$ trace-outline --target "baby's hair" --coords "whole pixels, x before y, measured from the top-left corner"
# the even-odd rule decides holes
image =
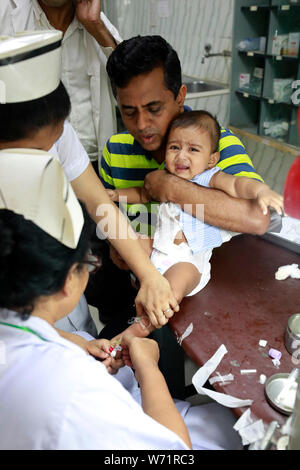
[[[219,142],[221,134],[220,126],[216,118],[212,116],[209,112],[202,110],[197,111],[187,111],[179,115],[170,125],[169,132],[174,129],[179,128],[196,127],[200,129],[208,132],[210,138],[211,144],[212,153],[217,152],[219,147]]]

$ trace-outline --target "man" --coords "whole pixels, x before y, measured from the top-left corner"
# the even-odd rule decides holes
[[[101,161],[101,178],[106,188],[138,186],[144,185],[152,200],[162,202],[171,201],[181,205],[190,205],[190,209],[196,217],[196,204],[204,204],[205,209],[204,216],[206,222],[234,232],[243,232],[261,234],[265,232],[269,223],[269,216],[263,216],[257,205],[251,200],[242,200],[228,197],[222,192],[201,187],[170,174],[164,170],[165,140],[170,122],[180,113],[184,112],[184,103],[186,88],[181,81],[181,66],[177,54],[167,42],[159,36],[139,36],[120,43],[108,60],[107,70],[123,121],[128,133],[114,135],[105,147]],[[218,165],[224,172],[261,179],[255,170],[240,140],[227,129],[222,128],[220,143],[220,161]]]
[[[118,45],[108,59],[107,70],[123,121],[128,132],[113,135],[104,149],[101,161],[100,178],[106,188],[116,189],[144,185],[151,199],[162,202],[173,201],[197,216],[197,204],[204,204],[204,222],[235,232],[264,233],[269,225],[269,216],[264,216],[254,201],[232,198],[220,191],[201,187],[170,174],[164,170],[165,148],[166,136],[170,122],[183,111],[186,88],[182,83],[180,62],[177,53],[161,36],[138,36],[125,41]],[[183,380],[183,369],[181,353],[166,327],[154,332],[154,336],[159,342],[161,349],[161,358],[160,367],[167,379],[168,385],[174,396],[180,397],[184,392],[180,386]],[[226,129],[222,128],[219,150],[221,154],[219,165],[223,171],[261,179],[255,172],[252,163],[239,139]],[[147,205],[129,205],[124,207],[135,229],[142,233],[153,233],[152,226],[155,221],[155,204]],[[108,318],[101,319],[108,324],[101,334],[109,337],[112,329],[116,333],[121,320],[119,315],[112,321],[113,310]],[[109,276],[109,267],[107,267],[106,288],[107,299],[112,298]],[[122,262],[115,250],[111,247],[111,258],[122,269]],[[100,312],[106,311],[101,306],[107,301],[102,297],[99,303],[95,302]],[[223,230],[224,241],[231,237]],[[130,313],[123,311],[123,322]],[[128,275],[125,271],[123,284],[127,282]]]
[[[72,110],[69,119],[95,168],[98,167],[98,158],[107,140],[116,130],[115,105],[105,68],[107,57],[121,39],[117,31],[101,11],[101,0],[79,0],[75,2],[71,0],[2,0],[0,15],[0,35],[13,34],[20,31],[31,30],[57,29],[63,31],[62,54],[62,73],[61,78],[71,98]]]

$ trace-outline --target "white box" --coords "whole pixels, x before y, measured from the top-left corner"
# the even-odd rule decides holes
[[[250,82],[250,74],[248,73],[241,73],[239,77],[239,88],[243,88],[244,86]]]
[[[288,52],[288,42],[289,36],[288,34],[286,35],[280,35],[274,36],[272,44],[272,55],[278,56],[279,55],[286,55]]]
[[[289,33],[288,40],[288,55],[294,56],[298,56],[299,51],[300,33],[300,32],[295,32],[293,33]]]

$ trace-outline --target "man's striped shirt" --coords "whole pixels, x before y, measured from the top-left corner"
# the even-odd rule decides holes
[[[150,172],[157,169],[164,169],[164,162],[160,164],[136,141],[132,135],[125,131],[125,132],[113,135],[107,143],[103,151],[100,168],[100,178],[106,189],[122,189],[136,186],[139,187],[143,186],[146,175]],[[261,177],[256,173],[250,158],[247,154],[243,145],[239,138],[234,135],[230,130],[222,127],[219,145],[220,159],[217,165],[223,171],[232,175],[243,176],[256,179],[263,181]],[[145,205],[137,204],[123,204],[124,209],[127,213],[133,227],[136,231],[147,234],[153,233],[153,226],[155,226],[157,207],[157,203],[150,203]]]

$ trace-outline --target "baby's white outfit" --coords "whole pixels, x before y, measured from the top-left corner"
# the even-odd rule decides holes
[[[204,222],[204,205],[199,203],[196,209],[199,213],[197,218],[182,210],[180,206],[170,202],[160,204],[158,212],[157,224],[154,237],[153,250],[151,256],[151,261],[162,275],[173,265],[179,262],[189,262],[196,266],[201,275],[200,282],[196,287],[188,296],[194,295],[206,286],[210,278],[210,260],[212,253],[212,249],[221,245],[224,241],[228,241],[231,237],[230,233]],[[212,176],[221,169],[216,167],[195,176],[191,181],[202,186],[208,187]],[[177,245],[173,242],[179,230],[183,232],[189,244],[183,242]]]

